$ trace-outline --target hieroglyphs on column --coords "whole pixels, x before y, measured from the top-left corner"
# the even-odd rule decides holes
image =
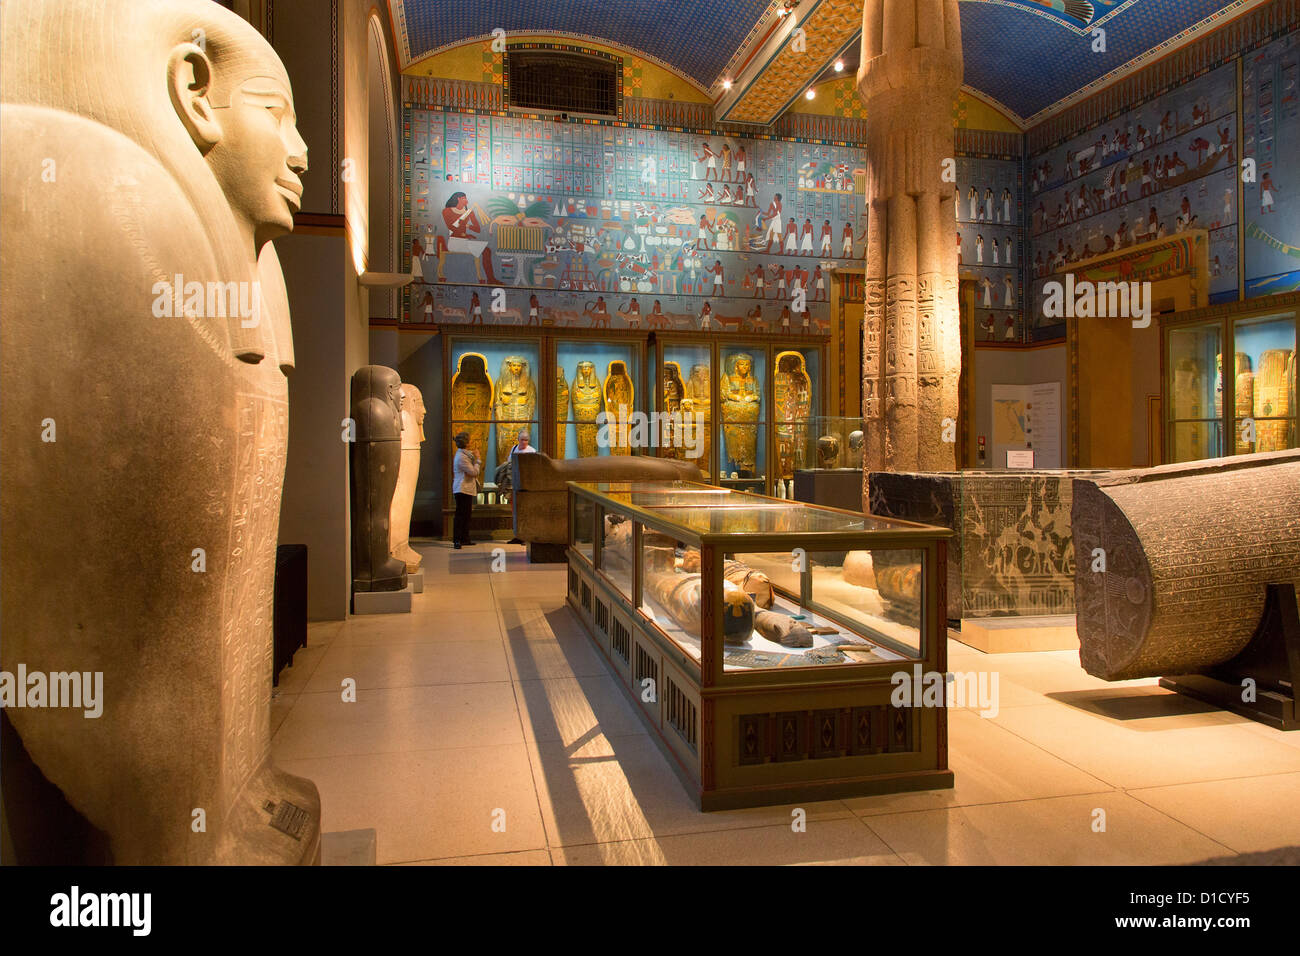
[[[866,0],[858,88],[868,112],[867,175],[868,228],[863,351],[863,410],[865,421],[865,471],[951,470],[956,466],[955,443],[944,441],[944,421],[957,419],[960,354],[956,253],[950,238],[954,196],[951,182],[943,181],[943,171],[955,148],[950,108],[962,82],[963,68],[958,0]]]

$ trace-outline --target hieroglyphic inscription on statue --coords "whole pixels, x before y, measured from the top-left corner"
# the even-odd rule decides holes
[[[222,691],[229,719],[226,728],[225,750],[236,773],[223,775],[223,799],[228,803],[234,799],[234,791],[261,762],[270,746],[264,730],[269,721],[269,689],[273,665],[272,622],[276,545],[288,428],[288,404],[255,394],[237,394],[236,435],[235,509],[231,515],[222,649],[227,661]]]

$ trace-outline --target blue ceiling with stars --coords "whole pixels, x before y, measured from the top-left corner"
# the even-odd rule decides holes
[[[990,97],[1024,121],[1219,13],[1222,20],[1243,11],[1245,0],[961,0],[966,86]],[[395,16],[403,20],[411,60],[502,28],[507,32],[543,32],[590,37],[643,52],[673,68],[707,90],[715,83],[773,2],[769,0],[423,0],[389,0]],[[1105,52],[1094,51],[1094,28],[1105,29]]]

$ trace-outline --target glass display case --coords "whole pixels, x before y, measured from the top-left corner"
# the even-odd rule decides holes
[[[860,470],[863,466],[864,440],[864,420],[860,417],[817,416],[810,419],[807,427],[802,433],[805,441],[803,455],[806,463],[803,467],[810,469],[849,469]]]
[[[641,345],[630,341],[586,339],[556,339],[555,406],[556,429],[553,456],[560,459],[634,453],[632,414],[647,407],[641,388]]]
[[[952,785],[946,762],[946,713],[943,699],[912,707],[891,694],[898,682],[946,668],[946,529],[772,498],[703,483],[570,483],[569,600],[705,810]]]
[[[675,431],[677,442],[662,440],[659,455],[696,460],[709,481],[739,491],[792,497],[794,472],[810,465],[809,422],[824,410],[823,378],[826,347],[792,337],[757,336],[709,343],[664,336],[658,342],[656,409],[666,413],[699,416]]]
[[[1298,446],[1295,394],[1296,313],[1264,313],[1200,320],[1193,318],[1172,321],[1164,327],[1165,462],[1173,463],[1238,454],[1284,450]]]
[[[527,430],[536,448],[539,440],[539,404],[543,390],[539,381],[541,348],[538,339],[454,336],[449,339],[446,406],[448,418],[446,466],[448,483],[454,452],[453,437],[462,430],[470,434],[469,446],[484,464],[481,504],[498,505],[496,478],[497,467],[506,462],[521,430]]]
[[[694,461],[707,478],[712,481],[714,456],[711,452],[713,414],[712,410],[713,378],[712,347],[708,344],[682,343],[666,343],[660,347],[660,387],[657,394],[657,410],[668,417],[667,431],[661,426],[660,456]]]
[[[767,467],[766,429],[770,399],[766,350],[741,347],[723,347],[720,351],[720,371],[718,382],[719,427],[717,448],[720,480],[755,482],[758,488],[765,488]]]

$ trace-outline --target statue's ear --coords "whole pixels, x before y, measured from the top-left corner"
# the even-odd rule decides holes
[[[212,65],[204,50],[195,44],[186,42],[175,46],[169,54],[167,74],[169,93],[174,108],[200,151],[205,154],[220,141],[222,134],[221,124],[217,121],[210,99],[212,87]]]

